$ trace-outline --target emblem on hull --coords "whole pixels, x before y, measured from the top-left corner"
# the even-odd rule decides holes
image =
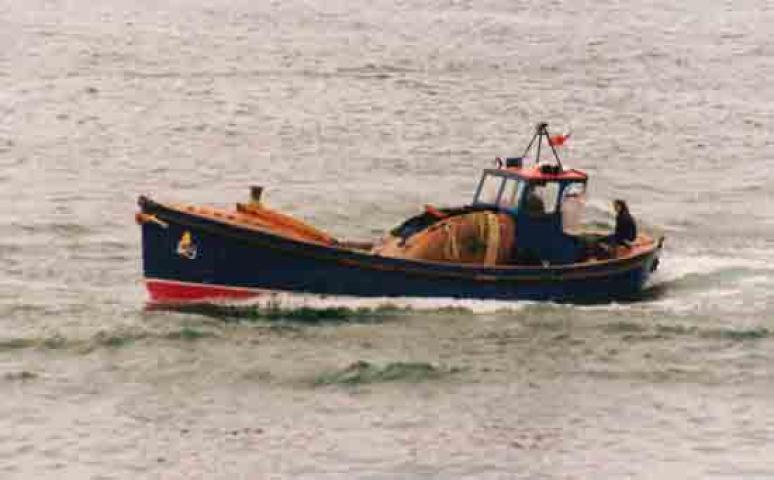
[[[191,260],[195,259],[197,255],[197,248],[196,244],[192,241],[191,235],[189,231],[185,231],[178,242],[176,252],[180,256],[185,258]]]

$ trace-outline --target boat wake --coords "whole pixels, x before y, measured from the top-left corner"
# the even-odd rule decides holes
[[[645,290],[645,296],[652,294],[652,304],[658,305],[674,313],[683,313],[698,312],[708,308],[727,310],[739,314],[753,315],[770,301],[770,292],[774,285],[774,270],[768,260],[758,252],[737,252],[733,255],[724,256],[719,254],[689,254],[670,256],[669,267],[661,270],[653,277],[649,288]]]
[[[230,300],[226,301],[190,304],[148,304],[150,310],[168,310],[202,314],[227,318],[231,317],[250,320],[286,320],[310,323],[321,321],[374,321],[389,315],[413,312],[437,312],[469,314],[484,314],[521,311],[537,302],[527,301],[513,301],[443,298],[387,297],[367,297],[335,296],[287,292],[280,292],[244,300]]]

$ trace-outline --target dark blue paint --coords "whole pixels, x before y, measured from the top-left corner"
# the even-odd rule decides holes
[[[625,264],[562,268],[494,268],[423,262],[375,256],[347,250],[303,243],[266,233],[250,231],[170,209],[146,200],[144,210],[155,215],[169,225],[166,229],[152,222],[142,225],[143,260],[145,277],[151,278],[227,286],[289,291],[361,296],[394,296],[553,300],[557,301],[607,299],[629,296],[638,292],[646,281],[657,252],[650,253],[647,258]],[[189,231],[197,250],[197,258],[187,259],[177,253],[177,244],[185,231]],[[573,279],[561,278],[566,274],[580,271],[601,276]],[[477,279],[475,275],[484,275],[497,281]]]

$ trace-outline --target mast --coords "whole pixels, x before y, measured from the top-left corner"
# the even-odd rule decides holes
[[[530,141],[523,154],[522,157],[526,157],[537,139],[535,163],[537,166],[540,162],[541,146],[544,136],[546,142],[551,149],[553,155],[560,170],[563,170],[563,166],[556,150],[550,139],[550,135],[548,129],[548,124],[545,122],[541,122],[536,125],[535,133]]]

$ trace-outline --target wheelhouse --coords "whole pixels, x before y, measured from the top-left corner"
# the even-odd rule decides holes
[[[584,255],[584,246],[579,236],[588,176],[579,170],[564,168],[554,146],[557,141],[550,136],[545,123],[539,123],[535,134],[521,157],[507,158],[505,162],[498,158],[499,168],[485,169],[481,178],[472,203],[474,207],[497,210],[512,215],[515,220],[515,262],[521,264],[567,264],[575,262]],[[548,144],[556,163],[541,162],[540,156],[542,143]],[[535,159],[533,165],[525,166],[524,158],[535,146]]]
[[[567,201],[585,195],[588,176],[584,173],[574,169],[563,170],[553,165],[536,165],[529,167],[513,166],[495,169],[485,169],[479,182],[473,201],[473,206],[488,207],[506,211],[516,215],[523,213],[549,215],[561,212],[563,204]]]

